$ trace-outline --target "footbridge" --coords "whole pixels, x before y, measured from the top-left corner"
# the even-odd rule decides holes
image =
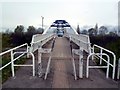
[[[55,88],[111,88],[118,89],[119,86],[117,81],[115,81],[116,65],[116,58],[115,54],[111,51],[104,48],[100,46],[91,44],[90,39],[88,35],[78,34],[77,34],[76,30],[72,28],[69,24],[69,23],[64,20],[57,20],[47,29],[46,29],[42,35],[40,34],[33,35],[30,45],[29,47],[27,43],[16,47],[4,52],[0,53],[0,56],[4,56],[5,54],[10,53],[10,58],[11,58],[10,62],[9,62],[2,66],[0,68],[1,71],[5,69],[9,64],[11,67],[11,75],[12,75],[7,81],[2,84],[2,88]],[[15,61],[20,60],[19,58],[23,57],[26,56],[26,60],[25,64],[16,64]],[[105,68],[106,72],[105,73],[99,68]],[[119,67],[117,71],[118,78],[119,80],[119,69],[120,71]],[[15,72],[15,67],[21,67],[16,71]],[[19,50],[20,48],[24,48],[24,50]],[[110,73],[110,67],[112,68],[112,69]],[[102,64],[104,61],[104,65]],[[112,78],[109,77],[112,76]]]

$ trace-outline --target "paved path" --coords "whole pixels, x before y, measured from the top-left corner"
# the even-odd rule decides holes
[[[14,80],[11,76],[3,85],[3,88],[118,88],[118,84],[116,81],[109,79],[111,78],[107,79],[106,80],[105,75],[101,70],[95,69],[91,69],[90,71],[90,75],[88,79],[86,78],[85,77],[85,73],[84,71],[84,78],[82,79],[74,80],[72,65],[71,58],[71,54],[70,45],[69,41],[65,38],[57,38],[55,42],[55,46],[53,50],[52,56],[51,69],[49,74],[47,80],[44,80],[43,77],[41,78],[36,75],[35,77],[32,77],[32,68],[28,67],[22,67],[15,73],[16,77]],[[46,54],[44,54],[42,58],[43,67],[45,68],[48,60],[48,55]],[[75,60],[76,64],[77,70],[77,76],[78,74],[78,57],[77,55]],[[84,57],[84,67],[87,66],[86,65],[86,57]],[[50,42],[43,47],[49,47],[51,46]],[[36,72],[37,70],[37,57],[36,58]],[[29,60],[25,63],[29,63],[32,61],[30,60]],[[75,49],[75,47],[77,46],[73,45]],[[36,55],[37,56],[37,53],[35,53]],[[85,72],[85,69],[85,68],[84,69]]]

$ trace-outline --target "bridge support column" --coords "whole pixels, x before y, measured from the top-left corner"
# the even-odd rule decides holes
[[[38,76],[41,77],[43,73],[41,72],[43,72],[42,67],[41,57],[42,55],[41,51],[42,47],[39,47],[38,50]]]
[[[83,78],[83,49],[81,48],[78,50],[80,51],[79,60],[79,78]]]

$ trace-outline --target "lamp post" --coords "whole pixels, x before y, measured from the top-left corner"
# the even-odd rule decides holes
[[[43,21],[44,17],[42,16],[41,15],[42,21],[42,30],[43,28]]]

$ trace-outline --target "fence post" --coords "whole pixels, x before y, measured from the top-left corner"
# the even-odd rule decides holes
[[[100,58],[101,56],[100,61],[100,66],[102,63],[102,53],[103,51],[104,50],[100,49]]]
[[[13,53],[13,49],[11,52],[11,64],[12,76],[14,77],[15,76],[14,67],[14,63],[13,59],[14,61]]]
[[[94,48],[95,50],[94,45],[91,50],[92,52],[89,54],[94,53],[95,53]],[[92,62],[94,59],[94,54],[92,57]]]
[[[80,51],[79,60],[79,77],[82,78],[83,78],[83,49],[81,48],[78,50]]]
[[[42,49],[41,45],[38,49],[38,74],[40,78],[42,75],[42,63],[41,58],[42,54],[40,50]]]
[[[117,75],[117,79],[119,79],[120,73],[120,59],[119,57],[118,64],[118,68]]]

